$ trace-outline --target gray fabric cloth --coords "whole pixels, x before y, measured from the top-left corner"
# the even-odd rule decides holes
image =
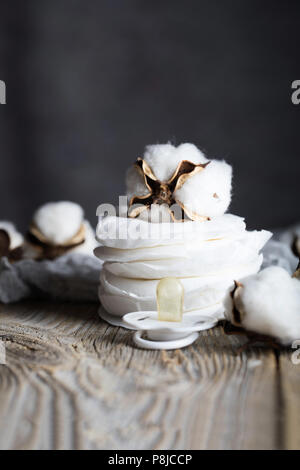
[[[300,224],[299,224],[283,229],[274,230],[273,233],[274,233],[272,238],[263,249],[264,260],[263,264],[263,268],[273,265],[279,266],[285,268],[290,274],[294,273],[297,267],[299,261],[297,257],[293,254],[291,247],[294,240],[296,236],[300,237]]]
[[[98,302],[98,296],[97,292],[99,283],[99,278],[101,267],[101,262],[95,257],[75,253],[65,255],[53,261],[43,260],[45,261],[23,260],[12,264],[5,258],[0,259],[0,301],[4,303],[11,303],[19,301],[26,298],[38,298],[53,299],[63,301],[93,301]]]
[[[270,240],[266,245],[263,250],[264,259],[263,263],[262,268],[265,268],[272,265],[281,267],[287,270],[291,274],[295,272],[298,262],[297,258],[294,255],[288,244],[286,244],[283,242],[275,240]]]
[[[291,246],[296,236],[300,238],[300,224],[296,224],[285,230],[279,230],[275,231],[274,238],[279,241],[284,243],[289,246]]]

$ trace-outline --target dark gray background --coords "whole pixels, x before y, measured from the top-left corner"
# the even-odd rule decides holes
[[[291,103],[291,82],[300,78],[299,44],[300,24],[300,1],[254,0],[243,1],[111,0],[103,1],[81,0],[0,0],[0,78],[7,83],[7,105],[0,105],[0,217],[14,220],[23,229],[36,206],[49,200],[71,199],[81,203],[94,224],[96,206],[102,202],[116,202],[116,196],[124,191],[124,170],[142,152],[145,144],[170,141],[174,143],[193,142],[205,150],[210,157],[223,157],[234,166],[234,196],[231,211],[246,217],[250,227],[271,227],[290,224],[300,219],[299,202],[300,139],[299,134],[300,107]]]

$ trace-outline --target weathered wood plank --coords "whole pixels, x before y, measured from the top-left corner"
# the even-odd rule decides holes
[[[96,304],[56,304],[33,302],[0,307],[0,338],[6,343],[7,365],[0,366],[0,448],[45,449],[211,449],[280,448],[283,444],[279,425],[283,418],[278,402],[278,374],[275,355],[271,349],[251,349],[239,354],[240,338],[225,336],[221,327],[202,333],[198,341],[188,348],[177,351],[163,352],[139,350],[132,345],[132,332],[107,325],[98,318]]]
[[[300,449],[300,362],[299,364],[300,356],[299,352],[294,350],[294,352],[287,351],[280,353],[278,372],[278,379],[280,386],[280,391],[279,400],[281,401],[282,405],[283,418],[281,424],[281,432],[283,443],[283,447],[290,450],[296,450]],[[293,363],[293,355],[297,362],[298,363]]]

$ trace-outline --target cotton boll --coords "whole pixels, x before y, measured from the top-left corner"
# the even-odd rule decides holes
[[[194,144],[185,143],[175,147],[170,144],[150,145],[146,147],[143,158],[149,166],[157,179],[162,182],[167,181],[171,178],[176,170],[178,165],[181,161],[186,160],[196,164],[205,163],[208,161],[203,154]],[[134,196],[144,196],[150,193],[146,185],[143,177],[140,171],[135,166],[131,166],[127,171],[126,176],[126,182],[127,194],[129,201]],[[145,221],[145,214],[138,216]]]
[[[228,208],[231,200],[231,187],[232,171],[231,166],[223,161],[209,161],[199,149],[193,144],[186,143],[175,147],[170,144],[147,146],[142,160],[138,159],[137,165],[128,171],[126,179],[128,197],[130,204],[130,217],[138,217],[144,220],[149,220],[147,213],[134,210],[132,205],[136,203],[143,204],[143,200],[134,201],[133,196],[139,197],[148,195],[146,205],[167,203],[170,207],[176,202],[179,211],[171,214],[175,221],[182,220],[183,211],[190,219],[200,221],[205,218],[209,218],[224,214]],[[147,185],[145,181],[147,175]]]
[[[187,210],[208,217],[213,217],[221,215],[225,213],[229,206],[231,201],[231,191],[232,169],[226,162],[213,160],[202,172],[188,179],[180,189],[175,192],[174,196],[185,206]]]
[[[143,157],[159,181],[164,182],[168,181],[174,173],[178,165],[181,161],[186,160],[196,164],[208,162],[207,160],[202,152],[194,145],[189,143],[184,143],[175,148],[172,144],[151,145],[147,146]]]
[[[241,281],[243,283],[235,290],[232,301],[228,295],[225,306],[226,312],[225,316],[235,325],[240,326],[251,332],[254,332],[260,335],[266,335],[274,338],[284,345],[289,345],[295,340],[300,338],[300,284],[299,280],[292,278],[287,271],[280,267],[272,266],[260,272],[259,274],[248,277]],[[237,319],[234,313],[234,307],[239,314],[240,319]]]
[[[50,243],[54,245],[62,245],[67,243],[78,232],[83,221],[83,209],[78,204],[67,201],[60,201],[62,202],[48,203],[40,207],[35,213],[33,217],[33,221],[37,228]]]
[[[11,222],[7,221],[0,221],[0,230],[4,230],[8,235],[10,239],[10,250],[14,250],[14,249],[19,247],[24,244],[24,239],[21,233],[18,232],[15,227]]]
[[[33,222],[30,227],[30,236],[28,237],[25,254],[26,258],[43,259],[48,259],[52,260],[69,252],[93,256],[93,252],[98,244],[95,237],[95,233],[89,222],[83,219],[83,210],[79,205],[72,202],[62,201],[63,202],[50,203],[46,204],[38,209],[34,215]]]

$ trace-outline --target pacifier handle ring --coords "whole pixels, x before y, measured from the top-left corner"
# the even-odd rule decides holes
[[[169,350],[182,348],[191,345],[198,337],[199,335],[196,331],[184,337],[175,340],[165,341],[154,341],[146,339],[142,337],[144,331],[139,330],[134,333],[133,338],[134,343],[139,347],[143,349],[162,350]]]

